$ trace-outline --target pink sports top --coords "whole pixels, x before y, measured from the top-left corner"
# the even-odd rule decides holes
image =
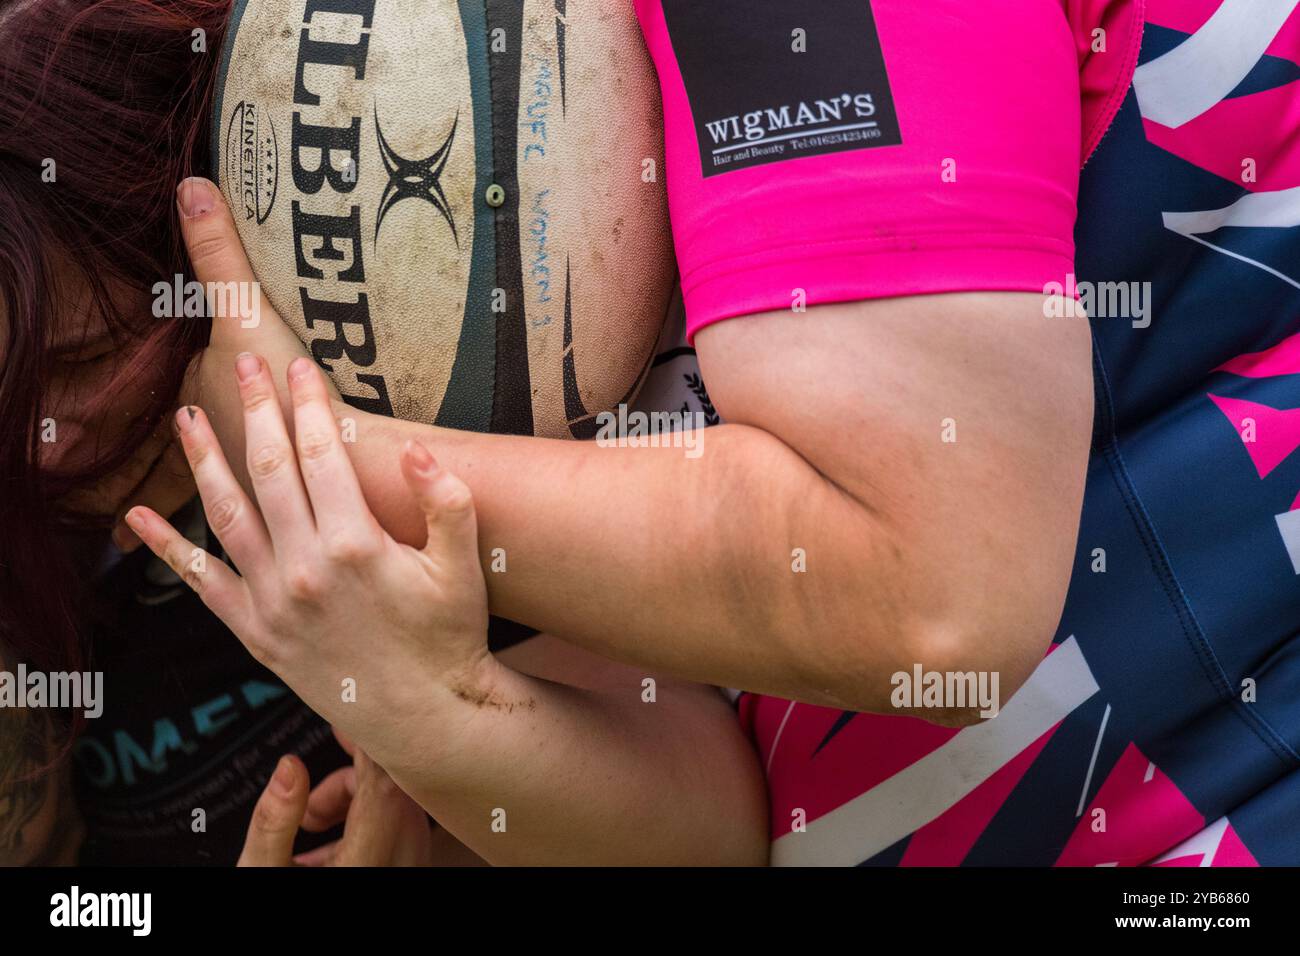
[[[1136,59],[1140,32],[1117,30],[1107,37],[1103,0],[930,0],[882,0],[794,5],[766,0],[635,0],[638,16],[659,74],[664,105],[668,193],[690,338],[705,325],[733,316],[821,303],[914,294],[980,290],[1039,291],[1052,281],[1061,285],[1073,270],[1073,231],[1081,156],[1091,152],[1121,100]]]

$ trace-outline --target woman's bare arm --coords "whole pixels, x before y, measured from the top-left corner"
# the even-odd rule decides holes
[[[346,735],[450,831],[487,860],[502,863],[762,863],[766,856],[765,796],[756,756],[719,692],[666,680],[660,675],[609,663],[552,639],[529,643],[528,673],[505,664],[487,649],[488,599],[477,547],[477,526],[470,489],[413,443],[394,461],[425,514],[427,544],[419,551],[394,542],[369,513],[330,406],[324,375],[305,357],[290,366],[290,397],[296,422],[292,440],[282,418],[277,391],[264,362],[245,355],[239,384],[256,505],[239,487],[204,413],[188,407],[177,414],[178,430],[211,526],[240,575],[215,557],[194,565],[193,546],[152,510],[136,507],[126,516],[134,531],[187,582],[258,660],[276,672],[305,703]]]
[[[503,698],[530,701],[528,708],[481,707],[467,734],[476,741],[472,749],[431,775],[420,768],[393,776],[452,835],[482,859],[497,865],[766,865],[768,854],[766,791],[756,753],[743,734],[731,706],[717,689],[649,676],[642,671],[609,661],[548,635],[540,635],[497,655],[513,674],[529,676],[518,686],[497,688]]]
[[[418,544],[423,534],[420,512],[390,462],[408,438],[418,438],[469,484],[479,508],[484,556],[503,549],[508,570],[488,575],[492,610],[616,659],[706,683],[739,687],[856,710],[890,712],[891,675],[900,671],[996,671],[1008,697],[1038,663],[1057,626],[1072,565],[1091,433],[1091,342],[1086,318],[1046,318],[1043,295],[971,293],[837,304],[721,322],[701,330],[696,344],[712,398],[729,424],[708,430],[697,459],[672,448],[631,448],[457,432],[367,415],[340,404],[337,413],[356,422],[356,442],[349,447],[367,499],[383,526],[400,540]],[[205,281],[253,281],[228,210],[218,197],[211,212],[184,222],[196,273]],[[282,344],[287,330],[264,300],[261,329],[247,330],[228,320],[213,331],[218,365],[246,347],[267,354],[278,376],[298,346]],[[230,448],[240,443],[238,414],[221,409],[234,387],[220,384],[203,398]],[[970,720],[972,713],[930,713],[928,719]],[[234,379],[228,366],[212,374]]]

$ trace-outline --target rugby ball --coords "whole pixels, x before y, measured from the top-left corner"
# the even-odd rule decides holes
[[[214,90],[212,164],[263,290],[354,407],[465,430],[591,438],[597,414],[632,400],[644,376],[669,303],[674,268],[662,173],[662,126],[658,85],[630,3],[557,0],[240,0],[234,6]]]

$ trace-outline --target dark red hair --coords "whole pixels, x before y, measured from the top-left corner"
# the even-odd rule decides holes
[[[154,283],[188,271],[174,211],[175,185],[188,174],[205,172],[208,104],[231,0],[0,0],[0,311],[5,327],[0,387],[0,635],[9,670],[20,660],[40,670],[79,670],[87,656],[77,617],[86,578],[66,537],[68,527],[86,527],[88,519],[59,510],[63,495],[119,468],[174,404],[187,363],[206,340],[206,323],[123,313],[107,285],[121,284],[147,295]],[[74,473],[52,474],[37,468],[42,403],[52,372],[51,350],[61,306],[55,268],[65,273],[70,264],[90,292],[92,307],[104,317],[123,360],[119,373],[125,380],[148,368],[160,383],[149,408],[113,447],[96,447],[92,461]],[[55,183],[42,181],[47,160],[54,160]],[[196,51],[196,30],[201,30],[205,52]]]

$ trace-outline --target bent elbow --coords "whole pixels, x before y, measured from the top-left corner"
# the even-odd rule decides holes
[[[913,686],[908,713],[944,727],[967,727],[993,718],[1030,677],[1048,651],[1059,625],[1060,607],[1049,606],[1029,614],[1022,609],[1014,615],[970,613],[962,619],[924,627],[911,641],[912,673],[906,677]]]

